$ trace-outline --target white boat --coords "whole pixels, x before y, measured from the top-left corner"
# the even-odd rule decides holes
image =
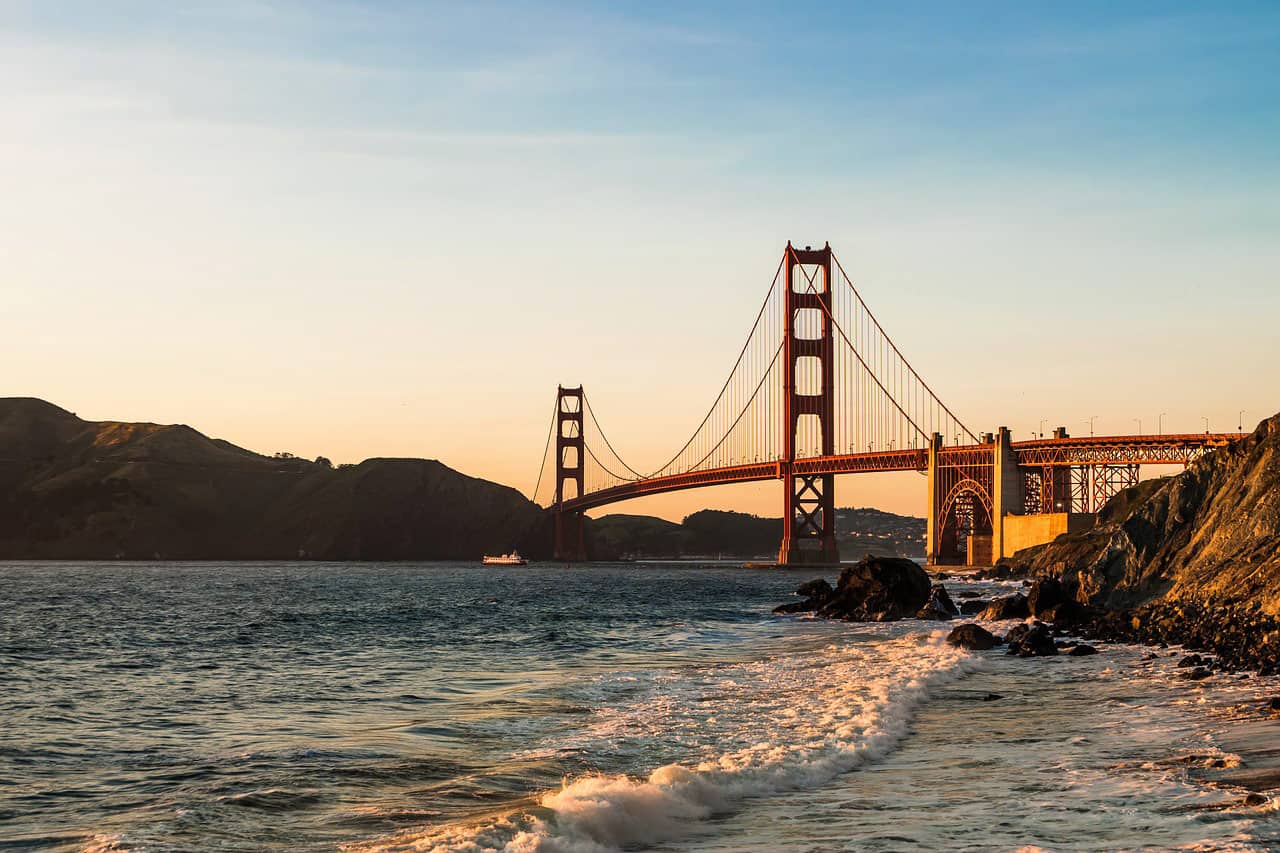
[[[512,552],[498,556],[484,555],[482,561],[484,565],[515,566],[522,566],[527,565],[527,560],[521,557],[517,550]]]

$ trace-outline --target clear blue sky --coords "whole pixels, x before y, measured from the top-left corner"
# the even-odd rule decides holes
[[[1030,432],[1042,417],[1080,432],[1095,413],[1100,431],[1125,432],[1167,410],[1166,428],[1234,428],[1239,408],[1253,421],[1280,408],[1280,3],[603,4],[346,2],[0,2],[0,292],[5,310],[3,393],[43,396],[91,418],[179,421],[254,448],[354,460],[373,455],[425,455],[529,490],[556,383],[585,383],[618,448],[641,465],[663,461],[693,428],[727,371],[786,242],[831,242],[885,324],[932,385],[973,428]],[[776,513],[774,485],[654,498],[634,509],[673,515],[706,503]],[[912,510],[919,484],[900,480],[851,482],[841,500]]]

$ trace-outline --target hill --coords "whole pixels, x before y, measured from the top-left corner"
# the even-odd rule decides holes
[[[185,425],[85,421],[56,406],[33,398],[0,398],[0,559],[332,559],[336,560],[473,559],[482,551],[497,552],[517,546],[538,555],[550,550],[543,512],[514,489],[461,474],[435,460],[375,459],[335,469],[325,462],[265,456],[204,435]]]
[[[592,551],[603,558],[625,556],[659,558],[714,556],[753,558],[770,558],[776,556],[781,537],[782,519],[728,511],[704,510],[686,516],[680,524],[646,516],[613,514],[593,521],[589,528]],[[846,557],[871,552],[886,555],[923,556],[925,520],[867,508],[837,508],[836,529],[842,552]]]

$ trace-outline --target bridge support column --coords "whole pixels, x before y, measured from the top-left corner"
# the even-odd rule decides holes
[[[941,496],[937,495],[938,485],[937,471],[939,451],[942,445],[942,435],[935,432],[930,439],[927,456],[927,501],[928,511],[926,529],[926,561],[928,565],[937,565],[940,551],[939,537],[942,529],[940,514]]]
[[[779,469],[784,481],[783,537],[777,562],[787,565],[810,563],[838,564],[839,552],[835,534],[834,474],[794,474],[796,456],[830,455],[835,452],[834,341],[832,323],[832,255],[829,244],[818,250],[793,248],[788,241],[785,258],[784,341],[784,457]],[[803,418],[817,421],[818,429],[805,429],[805,435],[818,438],[818,446],[797,447],[796,439]],[[798,376],[807,383],[798,386]]]
[[[584,492],[584,461],[583,394],[582,387],[568,388],[560,386],[558,390],[556,424],[556,481],[554,506],[555,522],[554,558],[563,561],[586,561],[585,522],[583,512],[563,509],[564,500],[582,496]],[[572,495],[566,495],[566,484],[571,484],[575,490]]]
[[[1018,466],[1017,456],[1012,447],[1011,435],[1007,427],[1001,426],[995,438],[994,455],[992,509],[992,561],[1013,555],[1005,553],[1004,519],[1007,514],[1020,515],[1024,512],[1025,505],[1023,476]]]

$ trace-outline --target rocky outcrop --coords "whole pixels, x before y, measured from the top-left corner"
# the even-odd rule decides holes
[[[1140,606],[1156,599],[1205,603],[1256,602],[1266,612],[1280,617],[1280,414],[1260,424],[1253,434],[1208,454],[1177,476],[1142,484],[1118,496],[1102,513],[1099,525],[1087,533],[1061,537],[1055,542],[1017,553],[1014,568],[1040,576],[1057,576],[1077,588],[1078,601],[1116,609]]]
[[[916,619],[943,621],[952,619],[959,615],[960,611],[953,602],[944,586],[940,583],[934,583],[930,590],[929,597],[924,606],[916,615]]]
[[[967,623],[958,626],[951,631],[946,638],[946,642],[957,647],[972,650],[988,650],[996,647],[1001,644],[1001,639],[975,623]]]
[[[1097,527],[1014,555],[1012,571],[1059,580],[1075,604],[1093,606],[1099,611],[1072,614],[1099,636],[1113,639],[1186,644],[1215,652],[1227,666],[1280,671],[1280,414],[1261,423],[1251,435],[1209,453],[1175,477],[1143,483],[1118,495],[1101,513]]]
[[[979,618],[985,621],[996,621],[1027,618],[1030,614],[1027,597],[1020,593],[1016,593],[993,599],[981,613]]]
[[[1027,605],[1031,615],[1040,618],[1045,613],[1072,599],[1071,595],[1063,583],[1057,577],[1044,577],[1035,581],[1027,593]]]
[[[868,556],[858,563],[843,570],[831,595],[816,612],[821,616],[854,621],[892,621],[913,615],[921,609],[929,597],[930,585],[927,574],[916,562],[902,558]]]
[[[1008,645],[1008,654],[1024,657],[1041,656],[1056,656],[1059,652],[1052,633],[1047,624],[1037,621],[1017,625],[1003,638]]]

